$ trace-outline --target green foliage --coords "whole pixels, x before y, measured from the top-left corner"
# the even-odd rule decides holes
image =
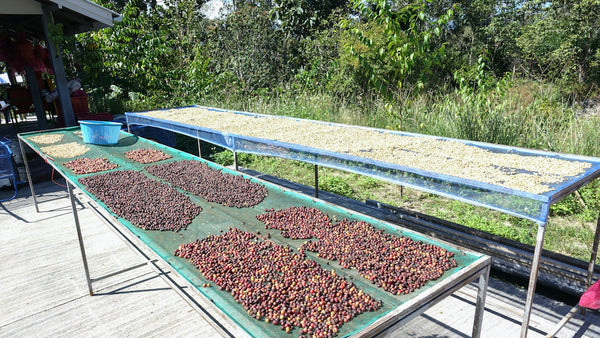
[[[455,121],[454,132],[456,138],[511,145],[523,131],[521,121],[518,116],[511,116],[506,95],[512,84],[508,75],[498,81],[487,68],[485,56],[479,56],[477,64],[455,71],[454,78],[458,84],[458,88],[455,92],[457,101],[450,103],[454,115],[449,117]]]
[[[214,162],[223,166],[229,166],[234,165],[234,153],[229,150],[224,150],[220,149],[214,149],[209,156],[210,160]],[[245,167],[252,168],[254,164],[261,161],[261,159],[255,155],[251,154],[243,153],[238,153],[237,156],[238,161],[238,165]]]
[[[234,11],[224,18],[215,20],[209,24],[206,45],[206,52],[210,59],[210,72],[217,74],[228,74],[238,83],[237,90],[245,94],[264,88],[272,88],[283,81],[288,73],[288,57],[285,53],[285,40],[282,32],[274,29],[269,13],[269,9],[249,2],[242,2],[237,4]]]
[[[372,1],[367,3],[360,0],[353,0],[353,6],[368,23],[373,23],[374,27],[380,27],[383,37],[383,43],[374,43],[373,37],[364,28],[370,26],[356,26],[353,31],[365,48],[374,52],[377,58],[365,58],[362,53],[355,51],[354,53],[362,67],[366,72],[370,83],[380,92],[387,96],[393,96],[394,91],[403,87],[407,80],[411,81],[418,90],[424,88],[426,80],[432,73],[432,69],[440,63],[445,51],[445,44],[435,40],[439,38],[454,15],[454,7],[449,9],[443,14],[438,17],[432,16],[427,5],[431,1],[419,2],[402,6],[385,0]],[[376,66],[391,66],[385,77],[372,69]]]
[[[376,179],[366,176],[356,174],[352,174],[351,178],[356,184],[360,189],[373,189],[381,186],[382,182]]]
[[[337,91],[347,95],[357,93],[361,94],[373,91],[385,90],[387,89],[376,85],[381,83],[374,79],[390,79],[394,77],[393,71],[394,67],[390,60],[383,57],[380,53],[386,45],[386,40],[383,27],[374,23],[369,22],[365,23],[350,21],[345,21],[344,26],[353,28],[347,31],[345,29],[340,36],[340,55],[337,61],[338,68],[334,70],[334,80],[338,85],[339,89]],[[355,33],[360,31],[360,35]],[[367,43],[363,42],[364,39]]]
[[[125,110],[143,110],[168,106],[185,104],[194,100],[194,95],[203,93],[217,82],[213,76],[207,72],[207,61],[199,48],[200,42],[205,34],[202,29],[203,18],[199,13],[198,3],[194,0],[165,1],[164,6],[137,7],[133,1],[122,7],[123,20],[112,28],[77,35],[71,39],[64,49],[71,62],[70,75],[80,77],[89,96],[92,111],[109,111],[113,113],[121,113]]]
[[[497,82],[493,74],[488,67],[488,60],[487,55],[483,54],[477,58],[477,63],[473,65],[466,65],[454,72],[454,80],[457,82],[459,91],[465,98],[470,99],[471,96],[487,96],[488,93],[496,91],[497,92],[504,93],[506,88],[506,80],[501,82]]]
[[[299,40],[299,48],[298,52],[302,60],[294,75],[294,79],[291,86],[295,91],[303,93],[309,92],[312,93],[325,90],[343,94],[350,92],[343,87],[340,82],[340,78],[335,77],[338,71],[340,36],[342,32],[338,24],[340,17],[345,13],[342,11],[336,11],[330,15],[327,21],[330,23],[328,28],[316,31],[310,36]]]
[[[49,23],[47,27],[48,33],[48,39],[52,42],[57,45],[60,45],[66,41],[67,41],[63,31],[63,24],[59,23],[60,24]]]
[[[352,198],[354,194],[353,190],[343,177],[335,175],[319,175],[319,189],[333,193],[338,195],[347,197]]]
[[[579,190],[580,195],[583,202],[587,207],[589,209],[596,210],[600,209],[600,180],[594,180],[589,184],[585,186]]]
[[[351,186],[354,193],[349,197],[359,200],[363,201],[367,199],[373,199],[378,191],[382,190],[386,185],[384,182],[370,177],[356,174],[351,174],[347,181]],[[387,203],[387,200],[383,201]]]
[[[508,71],[528,77],[559,83],[566,91],[580,95],[582,88],[589,88],[598,78],[598,49],[600,45],[599,22],[600,2],[593,0],[581,0],[565,2],[549,2],[537,1],[525,2],[518,0],[504,1],[501,10],[490,16],[489,24],[481,28],[480,40],[488,39],[487,47],[493,54],[494,67],[502,72]]]
[[[570,2],[539,2],[483,0],[456,5],[450,1],[359,1],[251,0],[229,2],[224,15],[212,20],[205,18],[201,9],[206,0],[166,0],[160,5],[155,1],[96,0],[101,4],[121,12],[124,20],[111,28],[67,38],[63,45],[69,64],[69,75],[80,77],[91,96],[90,101],[94,111],[107,110],[116,113],[131,109],[146,109],[194,103],[204,100],[246,100],[250,96],[274,97],[288,91],[313,93],[332,92],[347,99],[364,98],[388,102],[419,99],[416,95],[423,92],[442,95],[462,85],[456,82],[458,72],[471,80],[481,65],[480,56],[485,56],[485,77],[503,79],[508,71],[515,78],[537,79],[559,84],[561,93],[572,104],[594,86],[600,76],[599,1],[581,0]],[[391,113],[403,122],[404,115]]]
[[[580,219],[581,221],[586,222],[594,221],[598,216],[598,211],[600,208],[600,180],[596,180],[591,183],[583,187],[576,192],[569,195],[559,202],[551,206],[550,213],[554,216],[574,216]]]
[[[561,2],[551,2],[541,10],[532,15],[531,23],[523,28],[522,33],[517,39],[517,44],[522,50],[526,61],[534,67],[529,67],[538,74],[543,74],[549,78],[560,79],[571,85],[575,83],[584,83],[587,79],[590,66],[598,63],[596,52],[600,44],[600,1],[580,0],[566,4]]]
[[[279,28],[289,37],[304,38],[310,35],[313,30],[321,30],[331,25],[327,19],[332,13],[341,8],[345,7],[346,1],[340,0],[327,0],[319,1],[297,0],[273,0],[274,5],[271,11],[272,18],[279,24]]]
[[[571,194],[561,201],[551,207],[551,214],[559,216],[571,215],[582,212],[584,208],[581,202],[577,199],[575,195]]]
[[[216,163],[223,166],[229,166],[234,164],[234,159],[233,152],[232,152],[228,150],[220,152],[219,152],[212,155],[211,160]]]

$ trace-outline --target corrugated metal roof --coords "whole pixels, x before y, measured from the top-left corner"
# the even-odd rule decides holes
[[[64,33],[70,35],[112,26],[116,22],[120,21],[120,14],[109,9],[105,8],[87,0],[3,0],[0,4],[0,31],[7,31],[24,32],[28,35],[40,39],[44,38],[41,17],[43,9],[46,7],[51,14],[55,24],[62,24]]]

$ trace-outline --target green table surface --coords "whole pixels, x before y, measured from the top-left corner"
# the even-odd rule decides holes
[[[451,246],[362,214],[355,213],[340,207],[295,192],[289,191],[271,183],[251,178],[254,181],[264,185],[268,190],[268,197],[254,208],[234,208],[208,202],[199,197],[179,190],[204,209],[187,228],[178,232],[144,230],[133,225],[127,220],[116,215],[78,182],[79,178],[97,174],[76,175],[63,164],[75,158],[53,158],[43,151],[44,147],[75,142],[86,145],[89,149],[85,154],[77,157],[98,158],[106,158],[119,166],[115,170],[134,170],[143,172],[153,179],[161,180],[147,173],[144,168],[148,166],[173,161],[192,159],[206,163],[211,167],[232,175],[241,174],[192,155],[122,131],[117,144],[108,146],[84,144],[79,127],[73,127],[47,131],[18,134],[20,138],[52,165],[66,178],[106,209],[124,226],[163,259],[177,272],[195,286],[198,290],[251,335],[258,337],[289,336],[277,326],[260,321],[250,317],[241,305],[234,301],[230,294],[215,287],[202,287],[209,282],[188,260],[174,256],[174,251],[181,245],[212,234],[216,235],[233,227],[252,232],[270,233],[271,239],[276,243],[297,249],[306,240],[294,240],[282,237],[279,230],[272,229],[266,230],[263,223],[255,219],[257,215],[262,214],[267,209],[283,209],[292,206],[303,206],[314,207],[339,220],[344,218],[369,222],[376,227],[392,234],[436,245],[454,253],[454,257],[458,266],[448,271],[438,280],[428,282],[426,286],[407,295],[396,296],[376,287],[352,269],[343,269],[335,262],[329,262],[317,257],[315,253],[306,252],[308,257],[318,262],[326,269],[335,269],[337,274],[354,282],[357,286],[377,299],[383,301],[383,305],[378,311],[362,313],[340,328],[339,335],[346,336],[363,330],[366,326],[428,290],[436,288],[439,282],[469,268],[471,264],[484,255],[462,251]],[[149,164],[141,164],[126,158],[123,153],[137,148],[154,148],[171,155],[171,159]],[[33,142],[38,135],[62,134],[62,140],[52,144],[44,144]],[[293,335],[300,335],[297,328]]]

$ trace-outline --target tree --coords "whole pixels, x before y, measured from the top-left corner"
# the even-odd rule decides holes
[[[260,88],[272,88],[280,84],[289,73],[288,69],[287,56],[284,52],[284,37],[275,27],[269,13],[269,9],[250,2],[238,2],[226,17],[214,20],[207,28],[208,37],[206,41],[207,54],[211,57],[211,71],[217,74],[231,74],[241,85],[244,92],[248,93]]]
[[[210,83],[210,75],[206,71],[206,61],[199,49],[205,37],[203,27],[204,20],[197,0],[168,0],[148,11],[146,5],[140,8],[129,3],[121,11],[123,19],[113,27],[76,36],[65,50],[71,62],[71,74],[81,78],[91,97],[91,103],[96,104],[99,110],[120,110],[124,107],[107,107],[113,102],[127,101],[135,105],[137,101],[142,100],[154,107],[183,103],[193,98],[188,93],[202,92]],[[190,91],[190,85],[196,86]]]
[[[391,96],[396,90],[405,86],[409,81],[414,84],[414,88],[420,89],[424,87],[435,66],[439,64],[445,51],[445,43],[435,40],[440,37],[454,15],[454,7],[447,9],[445,13],[437,17],[432,16],[428,7],[429,1],[406,4],[381,0],[366,2],[359,0],[353,0],[353,5],[368,24],[355,26],[353,31],[363,45],[362,49],[368,50],[376,58],[365,58],[360,52],[354,52],[367,76],[371,84],[384,95]],[[383,41],[376,42],[375,36],[370,30],[381,30]],[[386,70],[380,73],[375,69]],[[347,24],[352,22],[348,19]]]
[[[549,17],[558,25],[552,30],[546,32],[554,32],[561,31],[561,42],[550,55],[549,62],[554,66],[561,63],[565,63],[565,68],[570,66],[575,68],[576,77],[579,84],[585,83],[592,63],[598,61],[597,51],[600,45],[600,1],[596,0],[581,0],[577,1],[554,1],[548,8]]]
[[[514,72],[519,72],[524,75],[552,81],[559,80],[566,84],[584,84],[589,82],[589,74],[595,70],[598,59],[597,53],[600,42],[600,0],[552,1],[532,1],[514,0],[500,2],[505,5],[500,8],[485,31],[491,42],[490,49],[496,60],[502,59],[510,60]]]
[[[271,10],[271,14],[278,23],[280,29],[285,32],[288,37],[294,37],[299,39],[304,38],[310,35],[312,31],[319,31],[331,27],[328,19],[331,14],[338,10],[345,9],[347,5],[348,1],[344,0],[325,0],[321,1],[307,0],[275,0],[273,8]]]

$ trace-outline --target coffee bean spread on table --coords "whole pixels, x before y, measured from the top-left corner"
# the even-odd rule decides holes
[[[79,182],[86,186],[86,189],[101,201],[115,214],[128,220],[134,225],[147,230],[164,230],[177,231],[188,226],[197,215],[201,212],[202,208],[194,203],[185,195],[166,184],[154,180],[139,172],[130,170],[128,171],[117,171],[109,172],[79,179]]]
[[[296,253],[289,247],[277,245],[269,240],[261,240],[257,235],[234,228],[217,236],[212,235],[188,244],[183,244],[175,251],[175,255],[190,260],[208,280],[212,281],[221,289],[230,293],[238,303],[242,304],[251,317],[279,326],[288,333],[299,326],[300,334],[321,337],[333,337],[342,325],[361,313],[367,311],[375,311],[381,307],[381,303],[363,291],[358,289],[355,284],[336,274],[334,270],[325,270],[316,262],[307,258],[302,252]]]
[[[210,202],[218,203],[226,206],[239,208],[255,206],[264,200],[268,194],[267,189],[263,186],[239,175],[233,175],[224,173],[219,170],[213,169],[206,164],[199,161],[189,160],[185,160],[163,164],[158,164],[145,168],[148,172],[170,183],[179,188],[201,197]]]
[[[338,262],[345,268],[357,269],[361,275],[377,286],[395,295],[407,294],[425,285],[428,281],[438,279],[446,271],[458,265],[453,258],[454,254],[434,245],[428,244],[405,237],[389,234],[364,221],[355,221],[343,220],[335,223],[326,215],[316,208],[298,207],[291,207],[283,210],[267,210],[263,215],[258,215],[257,219],[265,223],[266,228],[282,230],[282,236],[294,239],[318,239],[308,241],[301,246],[302,250],[316,252],[319,257]]]

